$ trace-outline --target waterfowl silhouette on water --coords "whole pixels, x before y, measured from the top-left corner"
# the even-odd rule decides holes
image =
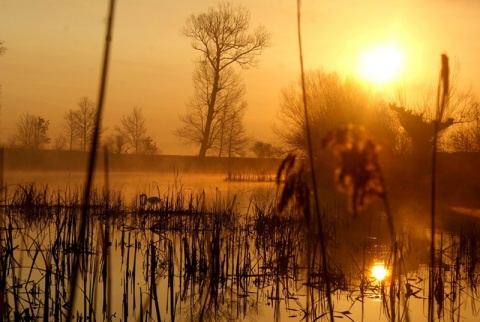
[[[152,209],[156,209],[161,208],[163,204],[163,200],[161,198],[154,196],[149,197],[145,194],[144,193],[140,195],[140,204],[143,209],[147,208]]]

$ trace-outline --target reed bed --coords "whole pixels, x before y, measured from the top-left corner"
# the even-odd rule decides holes
[[[295,318],[300,321],[332,321],[336,318],[362,321],[366,319],[364,304],[369,298],[382,299],[381,313],[387,321],[411,321],[411,303],[418,299],[424,308],[427,301],[428,320],[463,321],[467,309],[472,317],[477,315],[478,293],[479,229],[453,234],[436,233],[435,195],[437,128],[433,139],[430,248],[426,263],[415,265],[410,238],[395,230],[382,175],[377,163],[373,145],[368,140],[352,149],[358,141],[343,146],[338,138],[348,137],[349,132],[338,129],[327,142],[338,154],[356,157],[344,163],[340,173],[340,184],[352,197],[354,214],[373,196],[379,196],[385,206],[370,217],[373,222],[386,218],[385,224],[390,240],[384,243],[360,227],[358,236],[350,236],[352,219],[346,216],[339,220],[339,213],[349,211],[323,209],[320,202],[311,137],[304,79],[300,23],[300,1],[297,1],[298,36],[309,169],[293,173],[293,158],[287,157],[276,180],[284,185],[281,196],[270,204],[253,202],[245,214],[236,209],[234,200],[223,200],[219,191],[211,201],[203,194],[190,193],[177,183],[156,198],[139,198],[127,203],[121,191],[95,190],[92,186],[107,76],[114,7],[111,0],[109,11],[95,129],[92,139],[90,160],[85,190],[56,191],[47,186],[28,184],[2,187],[3,199],[0,217],[0,321],[64,320],[215,321],[243,320],[247,317],[263,315],[267,307],[270,319],[277,321]],[[449,93],[448,58],[443,54],[439,98],[435,126],[441,122]],[[270,175],[228,172],[226,181],[275,181]],[[380,260],[391,273],[385,278],[374,278],[371,264]],[[359,306],[361,314],[352,315]]]
[[[85,242],[79,245],[76,236],[82,209],[82,190],[54,191],[47,186],[25,185],[8,186],[3,203],[0,225],[0,257],[1,321],[46,320],[55,321],[74,320],[128,321],[219,321],[242,320],[248,317],[267,316],[272,320],[329,320],[324,281],[329,280],[334,307],[333,317],[361,321],[365,318],[352,312],[362,310],[365,302],[373,298],[381,299],[385,304],[380,313],[391,320],[391,298],[396,299],[396,321],[409,321],[411,302],[424,302],[427,295],[428,265],[413,265],[411,237],[398,235],[397,266],[395,294],[391,294],[390,279],[379,281],[371,276],[371,263],[383,260],[388,268],[394,264],[388,240],[370,236],[358,226],[358,236],[349,236],[351,218],[343,208],[322,211],[329,256],[327,272],[323,270],[319,246],[305,228],[304,219],[293,206],[279,212],[276,200],[268,201],[253,196],[249,208],[242,212],[235,208],[235,200],[207,199],[204,193],[195,194],[180,184],[161,191],[162,205],[140,205],[138,198],[127,202],[120,191],[92,190],[89,212],[85,225]],[[460,321],[466,312],[475,311],[478,298],[478,229],[453,235],[436,235],[436,247],[439,266],[435,280],[436,293],[435,304],[438,318]],[[78,261],[80,276],[72,290],[69,281],[73,278],[75,257],[81,255],[82,260]],[[373,215],[371,220],[387,224],[382,212]],[[77,292],[74,303],[69,302],[71,292]]]
[[[226,177],[225,176],[225,181],[243,182],[275,182],[276,178],[275,174],[267,173],[263,172],[259,173],[244,172],[234,171],[228,171]]]

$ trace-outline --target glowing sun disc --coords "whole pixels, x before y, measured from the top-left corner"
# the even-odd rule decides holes
[[[383,264],[375,264],[373,268],[372,269],[372,276],[376,279],[380,281],[384,279],[386,277],[387,273],[387,271]]]
[[[394,46],[383,46],[367,50],[361,53],[358,63],[358,72],[360,77],[365,80],[377,83],[383,83],[391,81],[400,75],[403,65],[403,55],[401,51]]]

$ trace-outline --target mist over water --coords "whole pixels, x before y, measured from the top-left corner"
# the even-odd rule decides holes
[[[227,173],[183,173],[173,171],[171,172],[138,172],[130,173],[124,172],[108,173],[108,187],[110,191],[121,192],[125,198],[127,203],[137,203],[140,194],[145,194],[149,197],[157,197],[162,198],[174,189],[181,190],[187,194],[200,195],[205,193],[208,200],[226,203],[236,197],[236,208],[246,210],[253,197],[260,198],[273,203],[278,188],[273,181],[265,182],[254,182],[232,181],[227,180]],[[83,193],[87,174],[80,172],[69,172],[57,171],[40,172],[10,171],[5,174],[4,182],[13,188],[19,184],[34,184],[40,187],[48,187],[50,192],[71,190]],[[94,188],[101,192],[106,187],[105,174],[97,171],[94,175]]]
[[[164,307],[176,296],[183,295],[175,310],[178,319],[195,319],[210,296],[227,299],[232,306],[220,304],[218,311],[223,315],[212,320],[225,321],[242,317],[282,321],[302,321],[312,290],[318,290],[320,298],[325,295],[321,292],[321,272],[314,273],[311,289],[305,287],[305,254],[313,240],[308,239],[297,214],[276,215],[277,187],[274,182],[226,181],[227,174],[220,171],[207,173],[172,172],[108,172],[109,190],[122,193],[126,205],[131,208],[118,218],[109,240],[113,243],[108,254],[112,259],[108,265],[115,268],[109,273],[112,291],[127,294],[128,316],[138,318],[141,313],[134,305],[146,291],[152,292],[149,267],[154,252],[158,267],[156,285],[160,307]],[[331,192],[323,194],[329,239],[332,244],[329,254],[335,265],[331,274],[335,290],[335,313],[358,321],[389,321],[385,310],[386,286],[371,276],[374,263],[390,265],[389,236],[386,215],[376,200],[363,212],[356,217],[352,216],[345,198]],[[404,305],[411,321],[425,321],[429,254],[429,241],[432,235],[425,220],[418,218],[427,216],[422,207],[405,201],[401,206],[396,206],[398,239],[401,243],[402,251],[400,286],[400,305]],[[442,255],[443,282],[455,281],[457,289],[445,284],[444,305],[447,309],[445,315],[453,316],[457,306],[469,297],[478,298],[469,290],[477,273],[468,273],[476,263],[471,261],[475,253],[476,234],[446,229],[437,231],[436,244]],[[17,215],[24,220],[22,237],[13,241],[23,250],[16,256],[24,258],[37,247],[48,254],[58,237],[65,240],[64,256],[73,256],[68,235],[59,230],[59,222],[71,215],[60,213],[48,215],[45,219],[29,218],[28,206],[23,214],[21,210]],[[40,194],[47,189],[55,197],[55,192],[73,191],[82,195],[86,176],[83,172],[47,171],[7,171],[4,177],[9,195],[21,186],[36,185]],[[143,192],[149,197],[164,198],[171,195],[195,196],[204,195],[209,205],[206,212],[192,216],[185,207],[181,212],[143,209],[138,198]],[[96,263],[95,254],[101,255],[102,210],[92,209],[92,257],[90,263]],[[105,173],[97,172],[94,176],[94,189],[101,193],[105,185]],[[110,302],[112,313],[117,312],[117,319],[126,305],[116,298]],[[461,308],[461,316],[471,322],[475,312],[469,305]],[[34,273],[27,284],[38,283],[42,273]],[[43,243],[29,245],[30,236]],[[81,295],[76,299],[80,312],[83,302]],[[93,291],[95,283],[93,277],[88,277],[89,282]],[[418,195],[418,190],[400,196]],[[134,270],[137,285],[131,284]],[[35,266],[43,270],[41,262],[36,261]],[[161,313],[169,316],[172,308]],[[41,212],[44,206],[38,203],[37,207]],[[399,191],[393,190],[392,200]],[[40,222],[30,226],[31,220]],[[91,266],[92,273],[99,268]],[[453,291],[459,300],[453,300]],[[129,290],[124,289],[125,285],[131,285]]]
[[[286,321],[330,321],[334,318],[352,321],[474,321],[478,319],[480,238],[480,187],[478,129],[478,103],[473,95],[479,88],[463,93],[463,83],[478,82],[475,52],[470,35],[478,30],[477,4],[359,3],[298,3],[296,14],[293,3],[247,1],[233,20],[226,1],[217,6],[226,16],[210,20],[232,27],[212,28],[202,13],[207,3],[119,4],[116,26],[104,38],[99,30],[113,22],[97,4],[39,6],[33,10],[20,1],[5,5],[0,34],[2,127],[0,217],[0,320],[50,320],[229,321],[233,320]],[[366,138],[355,136],[358,144],[337,145],[337,153],[351,158],[338,167],[321,154],[330,130],[349,128],[352,123],[366,128],[389,153],[382,155]],[[437,73],[437,55],[442,54],[443,103],[458,107],[433,120],[435,104],[423,98]],[[313,158],[309,169],[283,176],[278,187],[273,179],[288,150]],[[467,67],[459,86],[449,87],[448,57],[457,59]],[[99,152],[89,201],[84,198],[89,150]],[[88,147],[92,131],[82,126],[81,111],[89,111],[85,120],[101,119],[93,132],[102,134],[102,143]],[[97,93],[98,55],[102,40],[106,43],[99,102],[90,98]],[[254,39],[256,43],[236,58],[238,41]],[[22,126],[35,123],[40,129],[32,143]],[[308,70],[307,86],[298,87],[297,78]],[[212,46],[203,38],[214,30],[223,32],[212,37]],[[180,138],[201,146],[181,148]],[[315,141],[313,150],[302,145],[306,138]],[[441,130],[445,132],[440,150],[436,143]],[[301,104],[314,132],[302,119]],[[274,133],[287,147],[275,145]],[[242,32],[259,23],[250,36]],[[376,166],[376,155],[382,156],[380,171]],[[128,123],[142,125],[130,132]],[[385,273],[381,278],[373,273],[376,268]],[[454,29],[443,21],[449,15]],[[276,114],[280,123],[272,132]],[[343,181],[333,178],[341,172]]]

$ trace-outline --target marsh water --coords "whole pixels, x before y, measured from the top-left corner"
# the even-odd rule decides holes
[[[395,321],[427,321],[430,279],[429,250],[431,236],[435,237],[437,265],[434,281],[434,321],[475,321],[478,317],[478,244],[480,235],[473,225],[462,231],[441,230],[432,234],[428,228],[405,222],[397,229],[398,261],[393,261],[387,220],[382,210],[373,210],[359,218],[353,218],[345,203],[338,201],[323,213],[327,238],[328,272],[321,266],[318,244],[308,232],[299,214],[292,210],[280,214],[277,209],[278,188],[273,181],[249,180],[225,181],[226,174],[126,173],[96,176],[88,216],[85,220],[85,240],[79,245],[77,238],[81,222],[83,185],[86,176],[81,173],[9,173],[5,178],[1,224],[2,272],[2,320],[66,320],[69,311],[76,320],[134,321],[329,321],[326,287],[327,278],[335,319],[353,321],[391,321],[393,314]],[[395,283],[398,287],[391,296],[392,265],[396,265]],[[140,201],[143,193],[150,197],[159,197],[161,202]],[[386,269],[386,277],[374,275],[379,270]]]

